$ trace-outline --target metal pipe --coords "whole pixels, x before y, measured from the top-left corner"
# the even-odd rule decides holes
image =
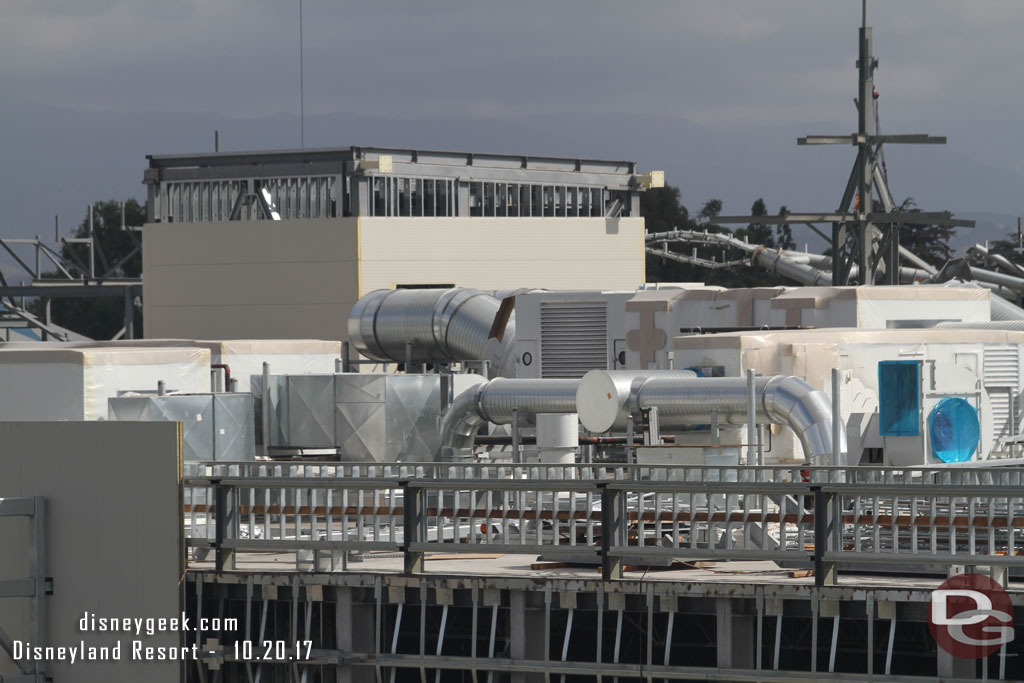
[[[831,466],[836,467],[843,465],[842,458],[843,431],[844,427],[841,417],[841,371],[837,368],[833,368],[831,373],[832,389],[832,402],[831,406],[832,414],[832,445],[833,449]]]
[[[534,416],[539,413],[576,413],[576,397],[580,379],[509,379],[499,378],[473,387],[465,391],[456,398],[445,415],[440,428],[441,445],[436,459],[443,460],[455,459],[462,451],[473,447],[477,430],[486,423],[511,424],[514,414],[519,424],[534,422]]]
[[[261,410],[261,429],[263,448],[263,453],[265,456],[269,455],[270,447],[270,390],[269,386],[270,372],[270,367],[268,362],[263,362],[262,367]]]
[[[231,373],[229,365],[225,364],[210,364],[211,370],[216,369],[222,369],[224,372],[224,384],[225,390],[230,390],[231,382]]]
[[[746,373],[747,387],[747,456],[746,465],[760,464],[757,461],[756,441],[757,437],[756,404],[756,374],[754,369],[748,368]]]
[[[635,419],[639,419],[639,409],[657,406],[662,427],[667,428],[715,423],[731,425],[745,424],[747,420],[747,380],[743,378],[651,378],[631,385],[630,414]],[[820,465],[828,463],[832,456],[833,440],[831,403],[825,394],[798,377],[775,376],[755,378],[755,385],[757,422],[786,424],[798,437],[809,462]],[[593,432],[604,432],[616,423],[613,407],[616,399],[611,392],[588,396],[595,386],[606,384],[599,376],[606,372],[594,370],[581,380],[577,398],[577,408],[582,426]],[[840,434],[840,451],[846,451],[844,428]]]
[[[513,352],[515,335],[514,314],[510,314],[503,327],[499,300],[476,290],[455,288],[442,290],[378,290],[365,295],[357,302],[348,319],[348,337],[359,353],[376,361],[407,362],[406,343],[411,344],[411,361],[420,362],[490,361],[492,373],[499,376],[513,376],[515,360]]]
[[[697,373],[691,370],[612,370],[588,372],[581,381],[581,388],[576,395],[577,405],[582,401],[591,402],[592,413],[596,410],[602,410],[602,419],[596,423],[596,427],[588,427],[591,431],[602,433],[612,429],[621,430],[625,429],[627,420],[631,415],[639,422],[639,406],[630,403],[635,396],[635,386],[650,378],[698,378]]]
[[[979,256],[994,263],[1009,273],[1020,277],[1024,277],[1024,269],[1010,261],[1000,254],[993,254],[984,246],[980,244],[976,244],[966,250],[970,254]]]

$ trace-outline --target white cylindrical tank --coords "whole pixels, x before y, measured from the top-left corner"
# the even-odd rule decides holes
[[[579,437],[579,424],[578,413],[543,413],[536,415],[536,431],[540,462],[544,464],[574,464]]]

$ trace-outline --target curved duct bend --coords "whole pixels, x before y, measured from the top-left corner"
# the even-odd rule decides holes
[[[441,444],[437,460],[450,460],[462,449],[472,448],[477,430],[486,423],[507,424],[512,423],[513,409],[518,409],[522,423],[532,423],[537,413],[575,413],[577,388],[580,383],[580,379],[507,379],[499,378],[466,390],[455,399],[445,415],[440,428]]]
[[[490,361],[492,375],[514,375],[514,357],[515,323],[511,315],[504,328],[492,337],[491,332],[499,312],[500,303],[496,298],[472,289],[375,290],[359,299],[348,317],[348,336],[355,348],[367,358],[387,362],[405,362],[407,358],[407,343],[412,342],[412,360],[418,362]]]
[[[632,383],[628,413],[639,421],[641,408],[657,407],[659,424],[664,428],[709,424],[714,414],[719,424],[746,425],[748,417],[746,378],[667,378],[655,377]],[[776,376],[755,378],[756,420],[760,423],[778,423],[787,425],[798,436],[808,461],[814,464],[825,464],[830,462],[833,451],[831,402],[825,394],[797,376]],[[591,371],[581,382],[577,404],[581,424],[593,432],[607,431],[611,409],[618,397],[609,393],[585,396],[587,389],[596,386],[602,371]],[[841,429],[840,452],[846,452],[845,429]]]

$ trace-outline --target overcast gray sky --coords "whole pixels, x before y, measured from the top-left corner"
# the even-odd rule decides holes
[[[756,196],[797,209],[829,209],[842,189],[851,150],[795,150],[796,134],[853,132],[859,0],[573,0],[463,1],[381,0],[373,2],[304,1],[307,142],[318,145],[387,144],[388,140],[353,139],[330,123],[341,115],[394,121],[395,140],[440,147],[415,134],[418,120],[482,121],[494,132],[494,151],[544,152],[547,145],[578,156],[612,154],[670,168],[691,209],[713,194],[725,198],[727,212],[744,213]],[[3,205],[32,207],[7,216],[20,226],[100,197],[142,196],[143,153],[188,152],[211,145],[213,126],[224,128],[227,147],[298,146],[298,0],[2,0],[0,7],[0,141]],[[1024,117],[1024,3],[1017,0],[875,0],[868,4],[880,65],[876,78],[885,132],[925,132],[950,136],[949,147],[889,152],[889,166],[906,169],[896,193],[946,201],[951,209],[1021,212],[1015,190],[1024,176],[1020,122]],[[53,194],[48,169],[71,168],[75,201]],[[443,146],[481,148],[480,136],[437,135]],[[124,144],[86,145],[109,137],[125,137]],[[815,178],[828,175],[828,193]]]

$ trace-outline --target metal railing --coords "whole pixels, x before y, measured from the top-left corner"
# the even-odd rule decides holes
[[[927,468],[673,467],[610,465],[326,464],[191,464],[185,483],[185,527],[189,545],[215,554],[218,570],[245,560],[266,560],[250,553],[295,553],[298,567],[334,570],[350,552],[386,551],[402,555],[406,572],[421,572],[426,553],[511,553],[556,555],[601,562],[605,578],[620,578],[624,565],[641,565],[669,560],[717,559],[771,560],[814,568],[817,582],[831,581],[836,565],[911,564],[925,566],[1024,564],[1024,468]]]

